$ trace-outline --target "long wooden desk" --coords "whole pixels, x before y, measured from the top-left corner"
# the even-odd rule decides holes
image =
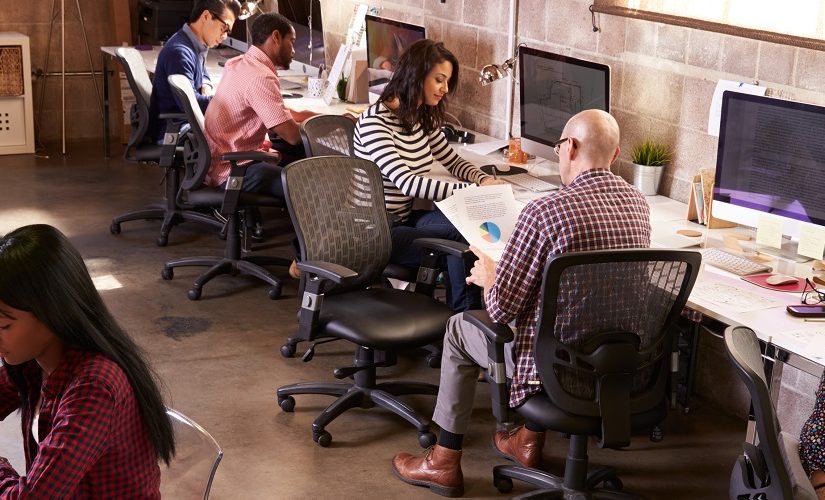
[[[350,103],[339,102],[336,98],[329,106],[320,98],[306,97],[306,75],[302,73],[304,65],[300,63],[294,63],[289,70],[280,70],[279,75],[283,79],[292,83],[297,87],[296,92],[301,94],[302,98],[289,98],[284,100],[287,108],[297,111],[308,110],[318,113],[343,114]],[[104,118],[103,125],[104,147],[104,157],[109,158],[110,126],[109,112],[110,102],[109,73],[110,61],[114,59],[118,46],[102,46],[101,50],[104,79],[103,92]],[[223,63],[229,59],[240,54],[232,49],[218,48],[209,50],[205,66],[214,84],[218,85],[223,72]],[[140,50],[145,67],[150,74],[154,73],[161,46],[154,46],[147,50]]]

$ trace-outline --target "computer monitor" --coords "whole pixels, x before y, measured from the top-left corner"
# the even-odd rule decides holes
[[[278,12],[290,21],[296,33],[294,45],[295,54],[293,60],[315,68],[325,65],[325,55],[323,29],[320,0],[278,0]]]
[[[414,42],[425,38],[425,31],[424,27],[367,14],[365,18],[366,24],[367,59],[368,65],[370,93],[380,93],[391,77],[395,66],[405,49]]]
[[[247,22],[251,22],[252,18],[245,20],[236,19],[234,23],[233,28],[229,35],[222,43],[224,45],[232,48],[241,52],[246,52],[250,44],[250,36],[247,29]]]
[[[609,111],[610,77],[610,68],[606,65],[543,51],[524,46],[519,49],[518,61],[520,80],[520,107],[521,145],[523,150],[543,158],[558,160],[553,148],[553,143],[561,137],[564,126],[570,117],[583,110],[590,109],[598,109]]]
[[[782,233],[797,241],[803,225],[808,225],[825,226],[825,198],[822,194],[821,184],[825,171],[825,107],[786,100],[727,91],[723,95],[712,210],[713,217],[756,228],[761,215],[766,213],[780,216],[783,224]],[[788,241],[781,252],[782,256],[793,257],[796,253],[794,243]]]

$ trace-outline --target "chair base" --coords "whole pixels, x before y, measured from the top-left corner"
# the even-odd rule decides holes
[[[224,223],[209,215],[191,210],[177,209],[171,209],[159,204],[151,205],[141,210],[131,211],[113,218],[110,227],[111,234],[120,234],[121,230],[121,224],[125,222],[139,220],[161,220],[162,222],[160,233],[156,241],[158,246],[166,246],[168,242],[168,236],[174,226],[184,222],[198,222],[219,230],[223,229]]]
[[[430,421],[417,414],[412,408],[397,397],[411,394],[438,395],[438,386],[419,382],[388,382],[375,384],[359,385],[360,374],[374,381],[375,369],[364,370],[372,373],[355,373],[356,383],[338,382],[311,382],[291,384],[279,388],[276,393],[279,405],[285,412],[293,412],[295,403],[293,395],[304,394],[321,394],[338,397],[315,420],[312,425],[313,440],[321,446],[326,448],[331,442],[332,438],[330,433],[326,431],[326,426],[349,409],[358,407],[366,409],[378,406],[399,415],[416,428],[419,434],[419,444],[424,448],[435,444],[437,438],[429,429]]]
[[[271,285],[268,291],[270,299],[278,299],[281,294],[281,280],[262,266],[268,265],[289,266],[292,260],[275,257],[263,256],[247,256],[236,259],[225,257],[202,256],[204,257],[188,257],[167,261],[161,274],[163,279],[170,280],[174,277],[173,269],[177,267],[194,266],[208,266],[210,267],[194,280],[193,284],[187,295],[190,300],[196,300],[200,298],[203,286],[217,276],[228,274],[234,275],[243,274],[253,276]]]
[[[620,491],[623,486],[613,467],[588,468],[587,445],[588,436],[577,436],[573,435],[565,464],[565,477],[556,476],[541,470],[512,465],[495,466],[493,472],[493,483],[500,492],[509,492],[512,488],[512,479],[516,479],[536,486],[540,489],[515,498],[553,498],[576,499],[582,498],[603,499],[638,499],[642,497]],[[595,489],[598,484],[603,484],[606,489]]]

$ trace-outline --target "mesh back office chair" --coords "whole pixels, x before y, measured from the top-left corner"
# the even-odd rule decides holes
[[[211,434],[198,424],[183,414],[169,407],[167,414],[172,424],[176,443],[176,455],[167,467],[161,464],[161,494],[163,498],[173,498],[178,500],[197,499],[208,500],[213,480],[218,467],[223,456],[223,451]]]
[[[816,494],[802,468],[798,452],[798,442],[794,447],[795,439],[781,431],[770,396],[770,390],[767,383],[758,338],[752,329],[742,326],[727,327],[724,333],[726,351],[740,378],[745,384],[751,396],[759,444],[743,443],[743,454],[738,457],[731,474],[729,498],[733,500],[759,500],[816,498]]]
[[[283,207],[283,201],[271,196],[240,191],[246,166],[236,164],[240,161],[272,161],[276,163],[279,158],[278,154],[256,151],[226,153],[221,157],[232,164],[227,189],[209,187],[202,184],[211,163],[211,155],[204,133],[204,117],[197,103],[190,82],[182,75],[168,75],[169,83],[182,105],[191,126],[184,144],[184,158],[185,174],[179,196],[186,203],[194,206],[219,209],[227,219],[227,231],[224,256],[189,257],[171,260],[166,263],[162,272],[163,280],[173,279],[173,268],[185,266],[210,266],[193,283],[187,295],[192,301],[200,298],[203,285],[215,277],[224,274],[245,274],[253,276],[271,285],[268,291],[270,299],[277,299],[281,293],[281,281],[262,266],[269,265],[289,266],[292,260],[266,256],[242,256],[241,239],[245,236],[244,211],[262,206]]]
[[[334,375],[338,380],[352,376],[353,382],[315,382],[286,385],[277,390],[278,405],[285,411],[293,412],[296,394],[324,394],[338,397],[315,420],[312,426],[313,439],[323,447],[329,446],[332,438],[325,428],[334,419],[350,408],[379,406],[397,414],[418,428],[420,445],[429,446],[435,442],[435,436],[429,432],[429,422],[395,396],[409,394],[437,394],[437,385],[412,382],[376,382],[376,368],[392,363],[392,353],[402,350],[419,348],[443,338],[446,323],[453,312],[428,294],[370,286],[379,279],[391,253],[390,223],[385,207],[382,177],[378,167],[370,161],[354,157],[326,156],[300,160],[285,167],[282,176],[287,203],[301,248],[301,260],[298,265],[306,278],[299,320],[298,339],[309,341],[323,337],[346,340],[356,345],[354,366],[335,369]],[[451,246],[454,242],[427,239],[426,244]]]
[[[563,478],[542,471],[513,466],[494,467],[494,482],[499,491],[509,491],[514,477],[546,489],[539,494],[579,492],[589,498],[617,498],[618,491],[594,491],[601,482],[607,489],[620,490],[622,485],[612,467],[588,471],[587,448],[588,436],[597,436],[599,447],[618,448],[629,445],[631,433],[650,429],[665,418],[667,386],[673,327],[692,289],[701,260],[700,253],[674,250],[629,249],[561,254],[551,259],[545,265],[540,299],[542,305],[534,347],[536,366],[544,390],[532,396],[514,411],[547,429],[571,435]],[[503,345],[513,339],[509,326],[492,323],[485,311],[464,312],[464,318],[480,327],[488,336],[492,379],[493,410],[499,422],[507,420],[508,393],[503,374]]]
[[[354,156],[354,148],[353,141],[355,126],[353,121],[343,115],[316,115],[304,121],[300,127],[301,136],[307,158],[315,156],[327,156],[331,155]]]
[[[152,88],[152,84],[140,53],[136,49],[129,47],[121,47],[116,50],[116,56],[124,69],[135,100],[130,112],[132,127],[130,138],[123,155],[127,161],[142,163],[155,163],[164,169],[165,203],[153,205],[140,210],[125,213],[114,218],[109,228],[112,234],[120,234],[122,222],[147,219],[163,221],[159,235],[156,241],[158,246],[165,246],[168,242],[168,236],[173,226],[184,221],[200,222],[216,229],[222,229],[222,223],[209,215],[191,210],[186,206],[178,204],[176,200],[179,188],[179,150],[177,146],[178,134],[185,114],[165,114],[160,117],[167,119],[167,131],[163,145],[157,145],[149,134],[149,105]]]

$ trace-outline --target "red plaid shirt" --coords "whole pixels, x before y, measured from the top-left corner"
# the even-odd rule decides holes
[[[496,269],[496,280],[486,297],[486,306],[491,319],[500,323],[508,323],[515,319],[517,329],[514,341],[515,370],[510,391],[510,407],[519,406],[529,395],[539,392],[542,388],[534,362],[533,347],[539,313],[540,286],[545,263],[551,256],[565,252],[625,248],[649,247],[651,233],[649,207],[643,195],[620,177],[605,169],[598,169],[583,172],[569,185],[552,194],[529,203],[521,213]]]
[[[34,360],[23,365],[23,373],[28,389],[28,404],[22,408],[17,388],[11,380],[6,366],[0,367],[0,417],[4,418],[19,408],[21,412],[27,475],[22,477],[8,464],[0,463],[0,498],[160,498],[160,473],[155,450],[144,428],[132,387],[121,368],[101,354],[67,350],[60,365],[43,382],[41,368]],[[40,442],[36,442],[31,431],[35,407],[42,393],[38,427]]]

